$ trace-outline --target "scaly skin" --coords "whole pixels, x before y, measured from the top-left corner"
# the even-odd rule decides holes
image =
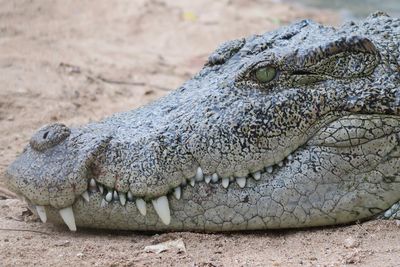
[[[71,205],[77,226],[101,228],[163,231],[174,230],[215,231],[303,227],[342,224],[373,217],[380,214],[390,218],[396,215],[400,198],[400,20],[377,12],[362,22],[348,23],[338,29],[304,21],[264,34],[224,43],[209,57],[209,61],[197,75],[168,96],[139,109],[114,115],[100,122],[72,130],[61,124],[47,125],[36,133],[22,154],[7,170],[8,183],[12,190],[25,197],[31,206],[46,210],[48,220],[62,224],[59,209],[70,214],[63,217],[70,229],[75,230],[69,206]],[[269,68],[274,70],[268,79],[260,78],[258,72]]]

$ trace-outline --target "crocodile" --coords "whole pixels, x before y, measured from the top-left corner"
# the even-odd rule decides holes
[[[60,122],[44,126],[33,135],[25,149],[7,169],[5,176],[9,188],[27,201],[28,205],[43,221],[67,225],[71,231],[76,231],[77,227],[147,231],[189,231],[210,232],[308,227],[346,224],[376,218],[399,218],[400,179],[400,20],[381,12],[376,12],[364,20],[348,22],[338,28],[324,26],[309,20],[303,20],[267,33],[229,41],[222,44],[210,55],[204,66],[194,77],[166,96],[138,109],[112,115],[108,118],[76,128],[70,128]]]

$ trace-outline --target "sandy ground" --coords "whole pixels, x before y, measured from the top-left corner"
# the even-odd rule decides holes
[[[222,41],[267,31],[301,18],[312,18],[317,21],[333,25],[338,24],[339,18],[333,13],[283,4],[276,1],[247,0],[201,1],[129,1],[46,1],[24,0],[16,1],[0,0],[0,174],[19,153],[37,128],[46,123],[57,121],[73,126],[100,119],[115,112],[136,108],[164,95],[190,77],[201,68],[208,54]],[[72,233],[61,227],[41,223],[27,209],[25,204],[11,197],[0,189],[0,266],[246,266],[339,266],[353,264],[363,266],[399,266],[400,238],[397,222],[374,221],[350,226],[319,229],[220,234],[171,233],[161,234],[83,230]],[[186,247],[185,251],[173,249],[158,254],[145,251],[144,247],[166,241],[181,239]],[[0,175],[0,187],[5,184]]]

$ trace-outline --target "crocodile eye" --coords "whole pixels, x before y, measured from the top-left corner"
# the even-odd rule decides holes
[[[275,78],[277,71],[276,73],[276,69],[270,66],[266,66],[258,69],[255,71],[255,77],[258,81],[262,83],[265,83],[269,82]]]

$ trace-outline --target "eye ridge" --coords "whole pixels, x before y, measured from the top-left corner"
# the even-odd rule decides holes
[[[273,80],[274,80],[277,75],[277,69],[273,66],[267,65],[269,66],[264,66],[256,69],[256,70],[253,71],[253,76],[255,79],[256,80],[261,83],[267,83]]]

